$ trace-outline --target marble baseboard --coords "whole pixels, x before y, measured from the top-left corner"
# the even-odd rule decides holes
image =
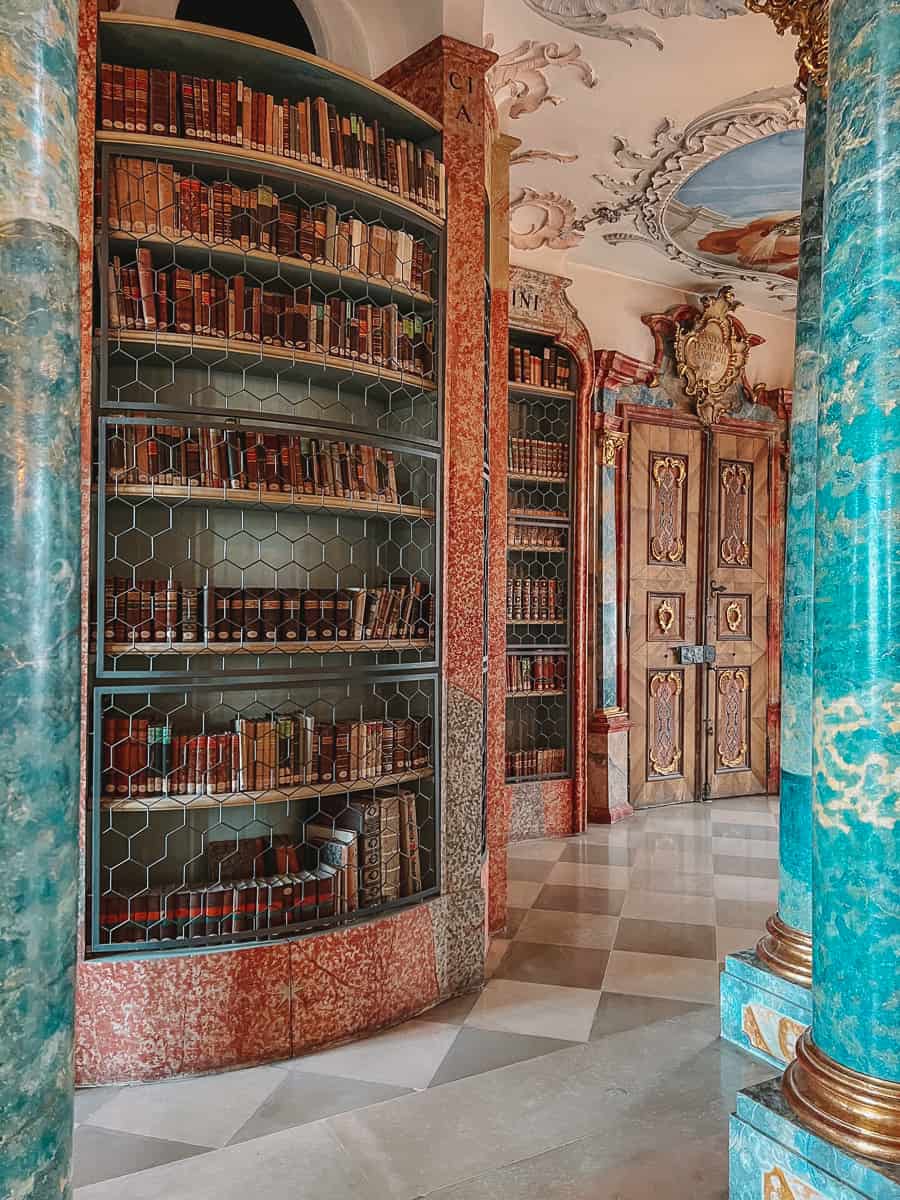
[[[812,1021],[812,1002],[810,990],[790,982],[775,974],[758,958],[752,949],[726,957],[724,970],[720,978],[721,1036],[726,1040],[779,1070],[783,1069],[794,1056],[794,1046],[799,1035]]]
[[[846,1153],[803,1127],[787,1105],[778,1080],[770,1080],[737,1093],[736,1113],[731,1117],[729,1147],[729,1200],[900,1200],[900,1165],[885,1164]]]

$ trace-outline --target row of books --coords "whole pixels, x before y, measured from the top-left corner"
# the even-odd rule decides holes
[[[567,517],[567,512],[563,509],[545,507],[539,508],[534,506],[532,497],[526,491],[511,491],[508,512],[509,516],[529,518],[544,518],[563,519]]]
[[[437,216],[444,216],[444,167],[431,150],[422,149],[406,138],[391,138],[378,121],[368,122],[358,114],[342,114],[322,97],[283,100],[247,86],[242,79],[224,80],[194,76],[156,68],[146,69],[103,63],[101,69],[100,126],[105,129],[178,137],[238,146],[325,168],[382,188],[418,204]]]
[[[513,779],[522,777],[560,775],[566,771],[566,751],[563,747],[556,749],[535,749],[510,752],[506,753],[506,776]]]
[[[509,346],[509,382],[520,383],[563,390],[568,390],[570,386],[571,371],[569,354],[553,346],[545,347],[540,354],[519,346]]]
[[[235,717],[234,730],[214,733],[174,731],[168,723],[137,717],[103,717],[102,791],[108,797],[208,796],[337,783],[352,784],[425,769],[430,763],[431,718],[411,719],[324,722],[306,713],[255,720]]]
[[[565,618],[565,600],[563,592],[556,579],[519,577],[507,579],[506,600],[506,618],[508,622],[523,621],[557,621]]]
[[[535,692],[565,690],[567,683],[567,658],[556,655],[515,655],[506,658],[506,682],[508,692]]]
[[[123,484],[192,485],[210,488],[247,489],[399,504],[400,499],[393,451],[362,444],[326,441],[294,435],[202,427],[195,428],[165,425],[107,425],[107,478]]]
[[[229,244],[248,252],[256,250],[313,263],[321,263],[397,283],[430,295],[433,281],[433,255],[426,243],[407,232],[341,215],[334,204],[307,205],[297,198],[280,196],[266,184],[244,189],[229,181],[205,182],[195,176],[182,174],[173,164],[114,155],[109,180],[108,227],[115,231],[199,240],[211,246]],[[97,203],[98,225],[102,207]]]
[[[194,272],[181,266],[155,270],[149,249],[138,248],[136,265],[123,265],[118,255],[109,263],[109,328],[115,331],[132,329],[195,334],[328,354],[432,378],[433,372],[433,326],[417,314],[401,315],[396,304],[380,305],[333,295],[325,300],[315,300],[310,284],[284,292],[257,286],[243,276],[227,278],[210,271]]]
[[[520,522],[509,521],[507,531],[507,543],[509,547],[544,549],[565,549],[565,530],[549,526],[528,525]]]
[[[413,579],[401,585],[337,590],[288,588],[193,587],[170,579],[132,580],[116,575],[105,580],[104,607],[104,641],[113,644],[142,645],[188,643],[211,646],[218,642],[258,643],[315,642],[427,639],[432,635],[433,599],[425,580]]]
[[[569,452],[567,443],[527,438],[511,437],[509,441],[508,464],[510,471],[525,474],[536,475],[549,479],[565,479],[568,475]]]
[[[210,883],[183,890],[156,888],[132,897],[109,893],[101,898],[100,924],[109,941],[119,942],[217,936],[262,929],[269,930],[351,912],[417,894],[422,888],[422,867],[415,793],[407,789],[375,791],[370,798],[353,801],[331,819],[324,816],[304,824],[299,845],[286,835],[209,842],[208,851]]]

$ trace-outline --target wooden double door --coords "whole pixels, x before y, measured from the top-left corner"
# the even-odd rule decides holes
[[[767,773],[767,711],[769,696],[769,585],[770,541],[776,535],[770,519],[774,437],[763,426],[704,426],[687,414],[673,414],[669,420],[629,420],[628,647],[628,701],[631,718],[630,791],[634,807],[766,792]]]

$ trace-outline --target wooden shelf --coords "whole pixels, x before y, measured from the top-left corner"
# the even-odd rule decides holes
[[[509,480],[567,485],[569,481],[568,474],[561,476],[552,476],[519,472],[507,471],[507,477]]]
[[[570,779],[572,775],[568,772],[559,772],[534,775],[506,776],[505,781],[507,785],[514,785],[523,783],[553,781],[561,781]]]
[[[106,496],[121,499],[150,497],[162,500],[187,500],[195,503],[216,504],[254,504],[273,507],[290,507],[327,513],[354,513],[434,520],[435,510],[413,505],[392,504],[375,500],[359,500],[291,492],[277,492],[265,489],[217,488],[188,485],[130,484],[112,483],[106,487]]]
[[[129,13],[103,12],[98,16],[105,61],[114,61],[116,54],[132,55],[136,49],[146,58],[139,65],[169,65],[175,70],[179,66],[167,58],[152,62],[156,54],[179,54],[186,59],[190,73],[203,74],[208,60],[214,68],[224,61],[248,68],[254,55],[261,59],[269,76],[275,67],[285,75],[275,93],[280,94],[297,81],[324,89],[339,81],[354,90],[353,107],[366,100],[371,108],[376,103],[391,113],[410,118],[427,133],[439,133],[443,127],[433,117],[405,98],[347,67],[281,43],[206,24]]]
[[[343,190],[349,194],[363,196],[415,217],[418,221],[435,229],[442,229],[446,220],[422,206],[376,185],[341,172],[282,156],[254,150],[248,147],[191,138],[185,138],[103,129],[96,132],[97,144],[119,147],[126,151],[147,151],[158,157],[194,161],[217,159],[231,164],[231,169],[247,168],[291,180],[309,180],[328,188]],[[560,395],[551,388],[540,390]]]
[[[577,395],[573,390],[546,387],[538,385],[516,383],[510,380],[507,385],[510,391],[537,397],[555,397],[572,399]]]
[[[210,261],[236,259],[246,263],[263,263],[332,282],[340,286],[347,282],[358,286],[376,290],[386,295],[398,294],[422,304],[434,305],[434,297],[382,276],[370,276],[351,268],[341,268],[327,262],[277,254],[257,249],[245,250],[232,242],[212,242],[180,234],[140,233],[110,228],[108,236],[111,244],[130,244],[142,247],[194,252],[208,257]]]
[[[544,514],[539,510],[532,510],[512,508],[508,508],[507,516],[515,519],[538,524],[568,527],[569,521],[568,516],[561,516],[548,513]]]
[[[516,699],[555,696],[563,696],[567,695],[567,689],[545,689],[541,690],[522,691],[506,692],[506,699]]]
[[[520,551],[534,553],[555,553],[564,554],[568,552],[568,547],[562,547],[532,546],[524,545],[507,544],[507,551]]]
[[[258,655],[275,652],[290,654],[301,654],[348,653],[391,650],[416,650],[431,648],[434,644],[427,639],[396,639],[317,641],[296,640],[275,642],[264,639],[244,642],[157,642],[151,641],[135,643],[104,642],[105,653],[118,656],[129,655],[152,656],[163,654],[200,655],[210,656],[247,654]]]
[[[432,778],[434,774],[433,767],[372,779],[361,779],[343,783],[332,783],[319,786],[286,786],[282,789],[199,795],[124,797],[120,798],[104,796],[101,801],[101,808],[123,812],[178,811],[186,808],[197,809],[246,806],[253,804],[266,804],[359,792]]]
[[[399,371],[358,360],[263,343],[201,335],[122,329],[110,329],[108,335],[109,349],[115,349],[117,345],[145,345],[164,355],[171,350],[185,349],[211,363],[219,363],[224,359],[245,364],[273,362],[316,368],[324,372],[338,370],[353,376],[400,384],[423,391],[436,392],[437,385],[435,381],[413,372]]]
[[[541,620],[527,619],[507,620],[506,625],[551,625],[558,624],[562,625],[566,624],[566,618],[560,619],[547,619]]]

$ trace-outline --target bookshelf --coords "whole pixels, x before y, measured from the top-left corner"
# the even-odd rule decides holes
[[[88,952],[95,956],[266,941],[349,924],[439,893],[443,306],[444,218],[440,126],[420,110],[372,82],[285,47],[202,26],[113,13],[100,16],[96,154],[92,555],[91,722]]]
[[[577,383],[575,357],[551,336],[510,327],[508,399],[509,409],[507,572],[507,649],[506,778],[509,783],[569,778],[571,767],[570,691],[571,683],[571,562],[574,453],[573,412]]]

